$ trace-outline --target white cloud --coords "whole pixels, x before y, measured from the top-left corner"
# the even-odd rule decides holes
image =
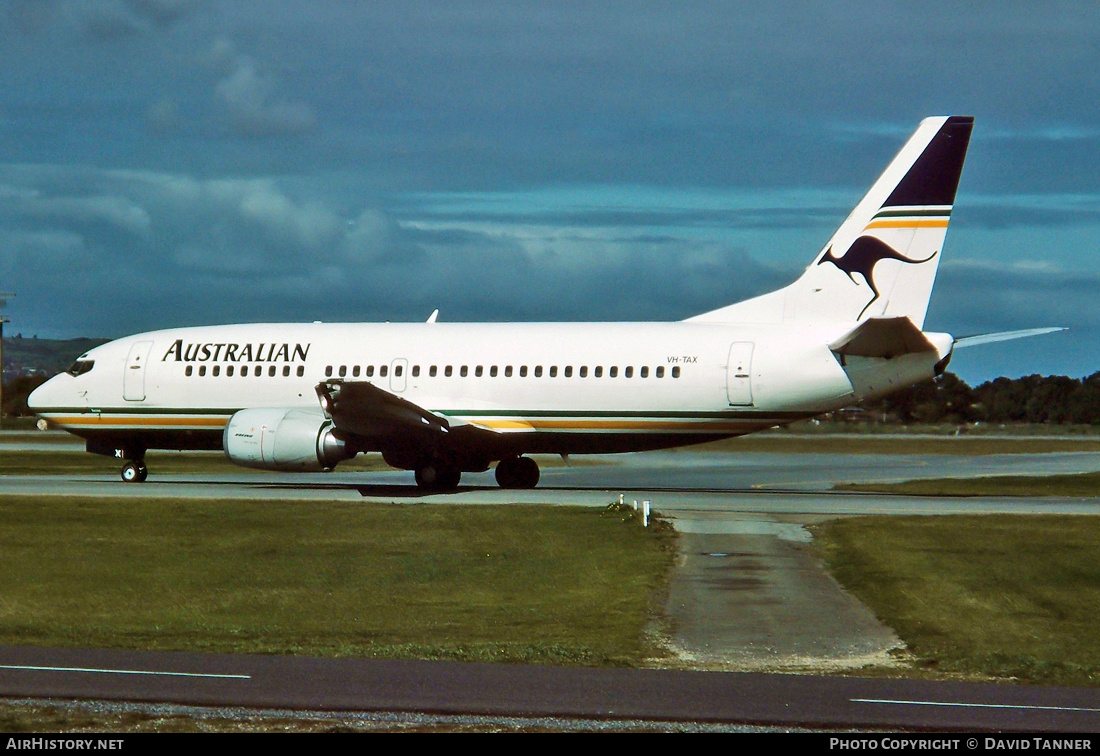
[[[215,87],[216,94],[227,110],[231,127],[235,132],[248,136],[268,136],[302,134],[313,130],[316,125],[316,116],[312,107],[306,102],[288,99],[278,94],[276,82],[271,75],[261,72],[259,65],[253,57],[238,52],[231,41],[223,39],[216,42],[210,53],[210,59],[222,68],[224,74]]]

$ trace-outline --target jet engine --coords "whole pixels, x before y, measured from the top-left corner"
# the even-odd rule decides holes
[[[331,469],[339,462],[351,458],[356,454],[336,435],[333,423],[318,410],[277,408],[258,408],[239,411],[230,418],[223,433],[223,447],[228,458],[240,466],[285,471],[317,471]]]

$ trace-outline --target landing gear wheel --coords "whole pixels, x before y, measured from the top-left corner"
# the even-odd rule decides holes
[[[121,468],[121,477],[123,481],[128,483],[139,482],[144,482],[148,476],[148,469],[143,461],[139,460],[137,461],[129,461]]]
[[[498,485],[506,489],[532,489],[536,487],[540,478],[540,472],[537,464],[533,459],[526,457],[512,457],[500,461],[497,465],[495,475]]]
[[[427,464],[415,469],[415,479],[418,486],[426,490],[440,491],[453,490],[458,487],[461,477],[461,471],[450,467],[434,464]]]

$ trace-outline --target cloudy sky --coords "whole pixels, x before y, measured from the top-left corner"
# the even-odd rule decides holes
[[[976,126],[926,327],[959,335],[1052,325],[1069,326],[1068,333],[959,352],[951,368],[972,384],[998,375],[1061,374],[1082,377],[1100,369],[1100,3],[1083,2],[725,2],[229,0],[0,0],[0,289],[18,294],[5,309],[9,334],[110,337],[159,327],[244,321],[422,320],[437,307],[445,320],[676,320],[781,286],[799,274],[915,127],[926,115],[973,114]]]

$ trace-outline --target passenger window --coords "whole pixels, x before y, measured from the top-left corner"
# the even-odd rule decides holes
[[[339,376],[342,378],[346,376],[347,372],[347,366],[343,365],[339,367]]]
[[[412,368],[412,376],[415,377],[419,377],[420,373],[420,366],[415,364]]]
[[[534,377],[541,377],[542,375],[543,369],[541,365],[537,366],[535,366],[534,371]]]
[[[304,366],[298,366],[297,371],[297,376],[299,377],[303,377],[304,375]]]
[[[399,377],[403,375],[403,366],[399,364],[394,367],[394,376]]]
[[[229,365],[226,369],[226,373],[227,377],[232,377],[234,374],[234,367],[233,365]]]
[[[325,372],[325,376],[330,378],[333,374],[333,368],[330,364],[329,366],[326,366]]]
[[[449,365],[448,364],[445,368],[445,377],[451,377],[453,374],[453,366]]]
[[[494,365],[490,367],[490,377],[497,377],[498,373],[498,367]]]
[[[429,376],[432,377],[436,377],[437,375],[437,367],[436,365],[432,365],[429,369]]]
[[[272,365],[269,369],[268,373],[269,377],[275,377],[276,373],[276,366]]]
[[[248,366],[246,365],[242,365],[240,373],[241,377],[247,377],[249,370]]]
[[[603,366],[596,366],[594,369],[594,378],[598,378],[602,377],[603,370]]]
[[[360,366],[358,365],[352,367],[352,376],[355,377],[359,377],[361,370]]]
[[[528,371],[528,366],[524,365],[520,367],[520,371],[519,373],[520,377],[527,377]]]
[[[199,376],[201,377],[206,375],[206,367],[207,366],[203,365],[199,367]]]
[[[618,369],[617,366],[613,366],[609,368],[609,377],[612,378],[618,377],[617,376]]]
[[[475,376],[480,378],[483,374],[483,366],[478,365],[475,369]]]
[[[633,378],[633,366],[629,366],[624,369],[624,378]]]
[[[549,377],[557,377],[557,374],[558,370],[557,366],[551,366],[549,370]]]
[[[647,378],[649,370],[648,366],[644,366],[640,368],[640,377],[643,378]]]
[[[366,377],[370,378],[374,376],[375,369],[373,365],[368,365],[366,369]]]
[[[587,374],[588,370],[587,366],[581,366],[579,372],[579,377],[583,378],[587,377]]]
[[[189,365],[187,365],[185,369],[185,375],[189,377],[192,376],[193,372],[193,366]],[[71,369],[70,372],[72,372]]]
[[[664,376],[664,367],[659,365],[656,369],[655,377],[658,378],[663,378]]]
[[[212,367],[212,377],[216,377],[220,375],[220,366],[216,365]]]
[[[468,366],[464,365],[460,367],[460,376],[463,377],[467,377],[468,375]]]
[[[379,377],[385,378],[388,374],[388,365],[383,365],[379,367]]]
[[[284,378],[285,377],[289,377],[290,375],[290,366],[288,365],[284,365],[282,373]]]
[[[513,366],[509,365],[505,367],[505,377],[512,377],[513,373]]]
[[[678,366],[673,366],[671,373],[671,378],[679,378],[681,375],[681,368]]]

